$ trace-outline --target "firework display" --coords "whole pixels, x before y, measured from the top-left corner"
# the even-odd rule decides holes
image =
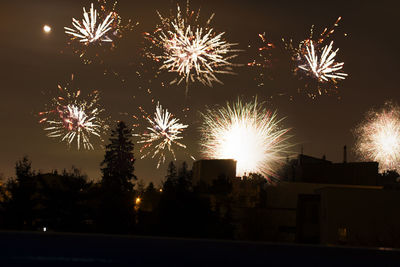
[[[263,107],[263,103],[258,103],[256,98],[254,102],[244,103],[239,99],[236,103],[230,104],[228,102],[226,107],[222,107],[215,109],[209,109],[204,113],[201,114],[203,121],[201,128],[201,141],[202,153],[204,157],[214,159],[233,159],[237,161],[237,175],[240,176],[251,173],[259,173],[266,176],[271,176],[275,174],[278,168],[287,155],[290,145],[287,141],[290,137],[287,133],[289,129],[281,128],[280,124],[283,120],[278,118],[276,112],[272,112]]]
[[[90,263],[94,265],[142,262],[160,266],[267,265],[297,266],[303,262],[312,266],[327,265],[358,265],[396,266],[400,245],[400,224],[397,211],[400,195],[400,82],[396,78],[399,71],[397,8],[400,1],[261,1],[160,0],[152,1],[118,0],[2,0],[2,35],[0,113],[2,127],[0,161],[0,229],[2,262],[51,263]]]
[[[285,40],[283,37],[280,45],[275,45],[272,41],[267,38],[266,34],[259,34],[262,43],[258,50],[258,58],[247,64],[251,67],[260,67],[259,79],[259,86],[263,86],[265,77],[274,80],[278,76],[282,76],[283,69],[277,70],[278,63],[283,59],[287,62],[287,69],[289,69],[294,79],[293,82],[297,84],[296,92],[305,92],[309,97],[313,98],[324,93],[329,94],[337,94],[339,82],[345,79],[349,75],[343,72],[344,62],[337,62],[336,58],[339,50],[338,48],[334,49],[334,41],[326,42],[335,31],[341,18],[340,16],[330,29],[325,28],[320,35],[314,38],[314,26],[311,28],[309,37],[295,45],[293,39]],[[285,50],[285,53],[280,52]],[[282,49],[275,49],[278,47]]]
[[[334,91],[338,88],[338,82],[345,79],[348,75],[342,71],[345,62],[336,62],[336,56],[339,49],[333,50],[333,40],[327,45],[324,44],[334,32],[341,18],[340,16],[333,25],[329,31],[326,27],[323,31],[315,40],[314,35],[314,27],[311,28],[309,38],[301,41],[296,49],[294,47],[291,42],[285,47],[292,53],[292,57],[294,61],[294,70],[295,74],[300,74],[302,71],[307,76],[317,81],[316,88],[319,95],[323,93],[330,93]],[[315,96],[312,92],[310,95]]]
[[[169,17],[165,17],[158,13],[161,23],[153,33],[145,33],[145,37],[150,41],[152,45],[146,49],[146,55],[161,64],[160,70],[177,73],[178,77],[172,80],[171,84],[179,84],[184,80],[187,86],[191,82],[197,81],[207,86],[212,86],[213,82],[223,83],[215,74],[233,74],[232,69],[233,63],[230,61],[237,56],[233,47],[238,44],[229,43],[223,38],[224,32],[218,33],[209,25],[214,15],[214,14],[208,19],[204,26],[199,25],[200,13],[189,10],[189,2],[187,2],[186,12],[182,12],[181,8],[177,4],[177,13]]]
[[[356,139],[356,151],[363,160],[374,161],[379,163],[379,170],[382,172],[393,170],[400,172],[400,107],[388,101],[383,108],[379,110],[372,110],[366,113],[365,120],[354,131]]]
[[[167,109],[163,109],[161,105],[157,102],[156,111],[153,118],[147,116],[147,120],[150,125],[144,133],[140,134],[134,134],[141,139],[137,142],[143,145],[140,150],[141,154],[143,152],[142,159],[151,155],[151,158],[158,157],[157,169],[160,165],[160,164],[165,162],[166,153],[170,151],[175,161],[176,159],[173,145],[183,148],[187,147],[179,141],[184,137],[180,136],[185,128],[189,127],[179,122],[179,119],[175,118]]]
[[[99,53],[104,52],[100,48],[113,50],[116,46],[115,40],[120,39],[126,30],[131,30],[134,26],[130,19],[126,25],[122,25],[122,20],[118,13],[115,10],[117,2],[115,2],[109,9],[106,0],[98,0],[99,7],[97,10],[92,2],[89,12],[83,6],[83,20],[72,18],[72,27],[64,27],[66,34],[71,38],[69,43],[73,48],[74,52],[80,56],[88,64],[92,62],[94,58],[102,56]]]
[[[65,33],[77,38],[81,42],[88,43],[92,43],[97,41],[102,42],[112,42],[112,39],[106,34],[113,28],[109,25],[113,22],[114,18],[111,17],[113,13],[111,12],[109,13],[102,23],[97,23],[97,12],[94,8],[92,2],[89,14],[83,7],[84,18],[81,22],[73,18],[73,23],[74,28],[65,27]]]
[[[74,142],[76,142],[78,150],[82,147],[87,150],[94,149],[91,139],[93,136],[102,141],[102,136],[108,127],[105,122],[101,117],[104,111],[99,104],[99,94],[97,91],[93,91],[86,99],[81,96],[81,90],[71,91],[66,88],[58,85],[60,92],[60,96],[53,98],[52,103],[48,106],[47,110],[39,113],[42,117],[39,122],[44,125],[44,129],[47,133],[48,137],[60,139],[61,142],[66,142],[69,148]]]
[[[332,51],[333,40],[328,46],[324,46],[320,57],[319,59],[312,41],[310,41],[310,48],[306,46],[307,50],[305,57],[307,61],[307,64],[298,66],[299,68],[308,72],[315,76],[319,81],[324,82],[328,82],[330,78],[331,80],[340,79],[344,79],[348,75],[338,71],[342,69],[344,64],[343,62],[339,63],[335,62],[335,57],[339,49]]]
[[[200,10],[191,10],[188,1],[184,9],[179,4],[167,15],[157,12],[160,21],[153,31],[144,33],[144,38],[149,42],[143,47],[144,55],[152,60],[147,62],[154,68],[158,68],[156,76],[147,64],[140,65],[136,70],[139,79],[147,83],[137,87],[150,96],[152,105],[157,102],[157,96],[151,85],[152,79],[161,73],[172,73],[171,85],[185,84],[187,91],[189,84],[197,82],[210,87],[217,83],[223,84],[219,74],[235,74],[233,68],[238,65],[232,62],[238,55],[237,43],[231,43],[225,39],[225,33],[216,31],[211,24],[214,14],[203,21],[200,15]],[[237,161],[238,175],[257,173],[271,177],[275,175],[282,162],[288,155],[290,147],[288,129],[281,127],[281,121],[276,112],[270,111],[256,100],[245,104],[239,99],[234,103],[229,103],[224,107],[209,109],[202,114],[200,153],[207,158],[231,158]],[[92,136],[101,140],[104,130],[108,127],[102,116],[103,110],[98,103],[99,98],[97,90],[84,99],[79,90],[71,91],[60,86],[62,96],[55,97],[47,110],[39,114],[44,117],[40,120],[49,137],[57,138],[71,146],[75,141],[78,148],[93,149]],[[345,79],[348,75],[343,71],[344,63],[337,60],[339,48],[334,47],[334,41],[326,42],[334,32],[341,18],[340,16],[331,29],[326,29],[319,35],[314,38],[314,26],[309,37],[295,45],[292,40],[288,41],[282,40],[281,52],[285,53],[290,62],[288,75],[304,82],[307,90],[315,87],[318,93],[307,91],[308,95],[312,97],[337,87],[338,82]],[[131,20],[123,26],[121,17],[116,10],[116,1],[111,6],[104,0],[98,0],[88,8],[84,6],[82,19],[72,18],[72,26],[64,27],[65,32],[74,51],[87,63],[99,58],[107,51],[114,49],[126,30],[132,29]],[[169,153],[176,160],[175,149],[180,148],[186,149],[186,145],[182,142],[184,130],[189,127],[157,103],[154,115],[143,116],[147,125],[146,129],[137,134],[141,158],[157,158],[157,169],[165,160]],[[259,35],[263,45],[258,50],[261,61],[255,60],[247,65],[268,69],[274,68],[277,63],[275,51],[279,50],[277,45],[270,41],[265,33]],[[272,80],[274,75],[287,78],[280,70],[264,75]],[[118,77],[117,72],[105,70],[104,74],[113,72]],[[179,109],[189,111],[189,105]],[[161,86],[165,87],[164,78]]]

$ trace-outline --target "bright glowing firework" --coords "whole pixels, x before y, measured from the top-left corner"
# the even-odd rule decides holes
[[[104,110],[103,110],[98,103],[99,99],[99,93],[96,91],[89,95],[87,99],[83,99],[79,90],[75,92],[69,92],[67,88],[63,88],[59,85],[58,87],[64,96],[60,96],[53,98],[50,106],[47,111],[41,112],[38,114],[43,117],[39,122],[44,124],[44,130],[48,132],[46,136],[53,138],[59,138],[62,142],[66,142],[70,146],[74,142],[76,142],[78,150],[83,146],[84,149],[94,149],[90,139],[93,135],[102,141],[102,135],[108,127],[100,117]]]
[[[165,162],[166,152],[170,152],[173,156],[174,160],[176,159],[174,150],[172,145],[176,145],[179,147],[186,148],[186,146],[178,141],[182,139],[181,133],[189,126],[179,123],[179,119],[173,117],[171,113],[170,114],[166,108],[165,111],[159,103],[158,103],[154,114],[154,118],[147,117],[147,120],[151,127],[147,127],[147,131],[140,135],[136,134],[134,135],[141,138],[138,142],[144,144],[140,150],[141,153],[146,150],[148,151],[140,158],[144,158],[151,155],[151,158],[158,157],[157,169],[160,165],[160,164]]]
[[[85,63],[91,63],[93,57],[99,57],[99,51],[96,50],[92,51],[93,55],[87,55],[89,48],[93,49],[95,47],[102,47],[103,43],[111,44],[106,48],[114,49],[116,46],[115,40],[121,38],[124,31],[126,30],[130,30],[134,27],[131,23],[130,19],[126,25],[122,25],[122,20],[118,13],[115,10],[117,2],[114,2],[112,8],[106,8],[107,4],[105,0],[97,0],[100,6],[99,10],[95,9],[93,2],[88,12],[84,6],[83,9],[83,19],[79,20],[72,18],[72,27],[64,27],[65,33],[71,37],[71,45],[74,45],[74,52],[83,57]],[[79,45],[73,43],[78,41]]]
[[[191,82],[198,81],[204,85],[211,86],[213,82],[223,83],[217,78],[216,74],[233,74],[231,60],[238,55],[232,53],[239,51],[231,48],[238,44],[229,43],[223,38],[224,32],[220,33],[216,33],[209,25],[214,15],[213,13],[204,26],[198,25],[199,16],[199,12],[190,11],[189,6],[189,2],[187,3],[186,13],[183,13],[178,4],[177,9],[177,14],[167,18],[163,17],[159,12],[157,12],[161,20],[161,25],[158,25],[153,34],[145,33],[145,37],[150,40],[153,44],[146,53],[148,57],[162,64],[159,70],[164,70],[177,73],[178,77],[173,80],[171,84],[175,83],[179,84],[184,80],[187,85]]]
[[[380,110],[372,110],[368,112],[365,117],[365,121],[360,124],[354,131],[356,138],[356,152],[360,155],[363,160],[369,160],[378,162],[380,172],[391,170],[395,170],[400,173],[400,107],[389,102]]]
[[[256,101],[244,104],[239,100],[231,106],[228,102],[226,107],[222,107],[215,110],[209,109],[204,113],[201,114],[203,121],[201,128],[201,141],[202,153],[206,158],[221,159],[233,159],[237,161],[237,175],[241,176],[245,174],[254,173],[259,173],[263,175],[268,176],[276,174],[277,169],[287,155],[290,146],[287,141],[291,137],[286,134],[289,130],[279,126],[282,120],[277,118],[276,112],[272,112],[263,107],[263,103],[260,104]]]

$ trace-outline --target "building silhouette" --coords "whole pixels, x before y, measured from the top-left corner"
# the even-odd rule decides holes
[[[376,186],[382,182],[378,180],[382,177],[378,173],[378,162],[347,162],[346,145],[344,148],[343,162],[339,163],[334,163],[328,160],[327,161],[324,155],[321,159],[301,154],[298,155],[297,159],[292,160],[286,167],[286,171],[283,178],[285,181],[310,183],[329,184],[356,185],[365,185]]]
[[[193,167],[193,184],[197,184],[201,182],[211,186],[212,182],[220,177],[224,177],[230,179],[236,178],[236,161],[232,159],[203,159],[194,162]]]
[[[242,239],[321,244],[351,245],[358,246],[383,246],[400,247],[400,215],[397,210],[400,199],[400,193],[396,173],[380,174],[378,162],[347,162],[347,147],[343,148],[343,162],[337,163],[327,160],[325,156],[321,158],[312,157],[301,153],[295,159],[289,160],[282,170],[281,181],[277,184],[261,184],[259,180],[248,177],[235,177],[232,173],[232,165],[224,165],[217,161],[213,164],[194,163],[194,178],[197,170],[197,181],[206,181],[210,183],[221,173],[229,173],[233,184],[231,193],[235,228],[235,238]],[[226,166],[230,166],[230,169],[222,170]],[[213,174],[206,177],[209,173]]]

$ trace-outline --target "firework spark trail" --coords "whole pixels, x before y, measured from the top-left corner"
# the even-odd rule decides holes
[[[81,22],[74,18],[72,23],[75,29],[70,28],[68,27],[64,27],[65,33],[73,36],[74,37],[78,38],[80,42],[88,43],[92,43],[96,41],[108,42],[112,42],[111,38],[105,34],[112,29],[111,24],[115,18],[112,18],[112,12],[109,13],[102,23],[97,24],[98,15],[96,10],[94,8],[92,2],[89,14],[83,6],[83,12],[84,18]]]
[[[296,49],[292,44],[286,45],[286,47],[294,54],[293,59],[297,62],[294,70],[295,74],[299,70],[305,71],[306,75],[316,78],[318,82],[318,93],[322,95],[322,91],[328,91],[328,89],[321,89],[321,87],[327,87],[331,84],[336,90],[337,86],[338,80],[343,80],[349,75],[343,72],[336,72],[343,69],[344,62],[335,62],[335,58],[339,49],[333,50],[333,41],[331,41],[329,45],[324,45],[325,41],[335,32],[335,29],[342,17],[339,17],[329,31],[326,27],[315,41],[314,39],[314,25],[311,29],[309,38],[301,41]]]
[[[179,119],[175,118],[167,109],[163,109],[161,105],[157,103],[156,111],[153,118],[150,118],[150,116],[146,116],[146,119],[150,125],[150,127],[147,127],[147,131],[141,134],[134,134],[134,136],[138,136],[141,139],[137,142],[144,144],[141,148],[139,152],[143,153],[143,151],[148,150],[142,155],[142,159],[151,155],[151,158],[158,157],[157,169],[160,165],[160,164],[165,162],[166,156],[166,152],[170,152],[175,160],[176,160],[175,154],[174,150],[173,145],[175,145],[182,148],[186,148],[186,146],[178,141],[184,138],[181,135],[184,129],[185,129],[189,126],[179,123]],[[141,113],[145,113],[143,109]]]
[[[90,139],[92,135],[96,136],[102,142],[102,135],[108,127],[105,122],[101,117],[103,110],[98,103],[99,99],[99,95],[97,91],[94,91],[87,99],[83,99],[79,90],[75,92],[70,92],[67,88],[63,88],[59,85],[58,87],[64,96],[60,96],[53,98],[50,106],[47,111],[40,112],[39,115],[44,117],[38,122],[44,124],[44,130],[48,132],[46,136],[53,138],[60,138],[60,142],[66,142],[69,148],[73,142],[76,141],[78,150],[83,146],[83,148],[88,150],[95,149]]]
[[[275,49],[276,47],[273,43],[267,40],[266,33],[262,33],[264,34],[258,34],[258,35],[262,42],[262,46],[258,48],[259,56],[260,56],[262,60],[258,61],[254,59],[253,61],[248,63],[247,65],[252,67],[255,66],[266,68],[272,67],[271,66],[271,57],[272,57],[271,53],[272,49]],[[265,53],[266,50],[269,53]]]
[[[308,64],[300,65],[299,64],[299,68],[308,72],[312,73],[319,81],[323,82],[327,82],[331,79],[344,79],[348,76],[346,73],[336,72],[343,68],[344,62],[335,62],[335,57],[339,49],[336,49],[334,52],[332,49],[333,41],[328,45],[323,47],[322,53],[320,59],[318,59],[317,52],[311,39],[310,46],[307,46],[307,53],[305,56]]]
[[[372,110],[366,113],[365,120],[354,131],[356,138],[356,153],[364,160],[369,160],[378,162],[380,172],[383,172],[393,170],[400,172],[400,107],[388,101],[381,110]]]
[[[122,19],[115,9],[118,2],[115,2],[110,8],[105,0],[97,0],[99,7],[97,10],[92,2],[89,12],[83,6],[83,20],[72,18],[72,27],[64,27],[66,33],[70,38],[69,44],[75,53],[80,55],[85,64],[90,64],[95,58],[100,59],[102,52],[104,52],[108,49],[113,50],[117,47],[116,40],[122,38],[124,32],[132,30],[138,23],[134,24],[129,19],[127,24],[123,25],[122,23]]]
[[[177,9],[177,14],[170,17],[165,18],[158,12],[161,22],[157,27],[153,34],[145,33],[145,37],[150,40],[153,45],[148,48],[146,54],[150,58],[161,63],[160,70],[164,70],[177,73],[178,77],[171,81],[171,84],[179,84],[185,80],[187,87],[190,82],[198,81],[204,85],[212,87],[213,82],[222,83],[215,74],[234,74],[231,69],[235,64],[229,62],[238,55],[232,53],[240,51],[231,48],[238,44],[229,43],[223,38],[224,32],[220,33],[216,33],[209,25],[214,15],[209,18],[204,26],[200,26],[198,22],[200,15],[200,11],[196,12],[189,10],[189,3],[187,3],[186,13],[183,13],[178,4]]]
[[[286,141],[291,137],[286,134],[290,130],[279,127],[282,120],[277,118],[276,112],[268,111],[262,104],[257,103],[257,99],[253,102],[243,104],[240,99],[237,102],[231,105],[227,102],[227,106],[216,109],[209,109],[204,113],[201,114],[203,121],[201,128],[201,145],[202,149],[201,153],[207,158],[220,159],[233,159],[237,161],[237,175],[241,176],[251,173],[259,173],[267,177],[276,175],[277,169],[284,160],[291,145]]]
[[[322,93],[331,94],[337,94],[339,82],[344,80],[348,75],[343,72],[344,62],[335,62],[339,49],[333,49],[333,41],[327,44],[328,39],[332,36],[341,18],[340,16],[330,29],[326,28],[318,35],[314,37],[314,26],[312,26],[308,37],[300,42],[296,45],[293,39],[285,40],[283,37],[277,45],[267,38],[266,34],[259,34],[262,43],[258,50],[258,56],[246,65],[253,67],[260,67],[259,73],[256,79],[258,86],[264,85],[266,78],[273,80],[281,75],[283,71],[289,70],[296,83],[295,93],[304,92],[310,97],[315,99],[317,95],[322,95]],[[287,95],[286,91],[283,95]]]

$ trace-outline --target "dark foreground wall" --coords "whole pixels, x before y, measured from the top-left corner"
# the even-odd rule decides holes
[[[314,246],[222,241],[158,238],[71,234],[0,232],[0,266],[137,266],[241,266],[273,266],[277,265],[316,266],[368,266],[397,265],[400,261],[400,251],[392,250]]]

